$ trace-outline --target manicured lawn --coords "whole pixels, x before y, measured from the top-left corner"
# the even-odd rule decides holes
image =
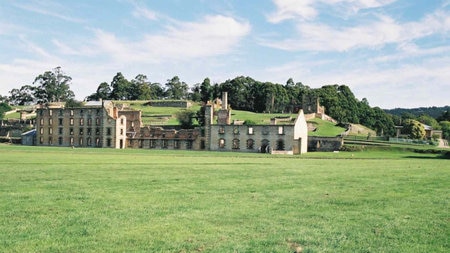
[[[0,252],[292,252],[300,245],[304,252],[448,252],[450,248],[449,204],[450,196],[450,162],[429,154],[417,154],[397,150],[391,153],[384,151],[345,153],[310,153],[303,156],[275,156],[254,154],[174,151],[49,148],[0,145]]]

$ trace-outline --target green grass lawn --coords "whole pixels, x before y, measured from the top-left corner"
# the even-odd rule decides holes
[[[394,152],[378,151],[369,152],[309,153],[303,156],[275,156],[256,154],[145,150],[77,149],[0,145],[0,252],[293,252],[298,245],[306,252],[448,252],[450,248],[449,205],[450,162],[430,154],[419,154],[398,150]]]
[[[336,124],[331,122],[316,118],[311,119],[307,121],[313,124],[317,127],[315,132],[308,132],[308,136],[314,136],[331,137],[335,137],[341,134],[346,131],[346,129],[342,127],[336,126]]]

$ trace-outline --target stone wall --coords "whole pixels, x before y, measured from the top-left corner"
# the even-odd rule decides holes
[[[343,144],[343,138],[337,137],[317,137],[309,136],[308,139],[308,151],[339,151]]]
[[[175,100],[169,100],[165,101],[150,101],[147,103],[145,105],[157,107],[170,107],[185,108],[189,108],[193,105],[191,103],[187,101]]]

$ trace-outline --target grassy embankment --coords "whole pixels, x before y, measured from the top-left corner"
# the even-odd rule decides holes
[[[0,252],[293,252],[296,247],[302,247],[304,252],[448,252],[450,232],[448,217],[450,163],[431,154],[417,154],[397,149],[393,152],[379,151],[368,152],[310,153],[303,156],[272,156],[256,154],[173,151],[49,148],[0,145],[0,232]]]

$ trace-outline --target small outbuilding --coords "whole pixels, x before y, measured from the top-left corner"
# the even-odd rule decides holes
[[[36,129],[32,129],[32,130],[26,132],[22,134],[21,135],[21,144],[23,145],[32,146],[36,145]]]

